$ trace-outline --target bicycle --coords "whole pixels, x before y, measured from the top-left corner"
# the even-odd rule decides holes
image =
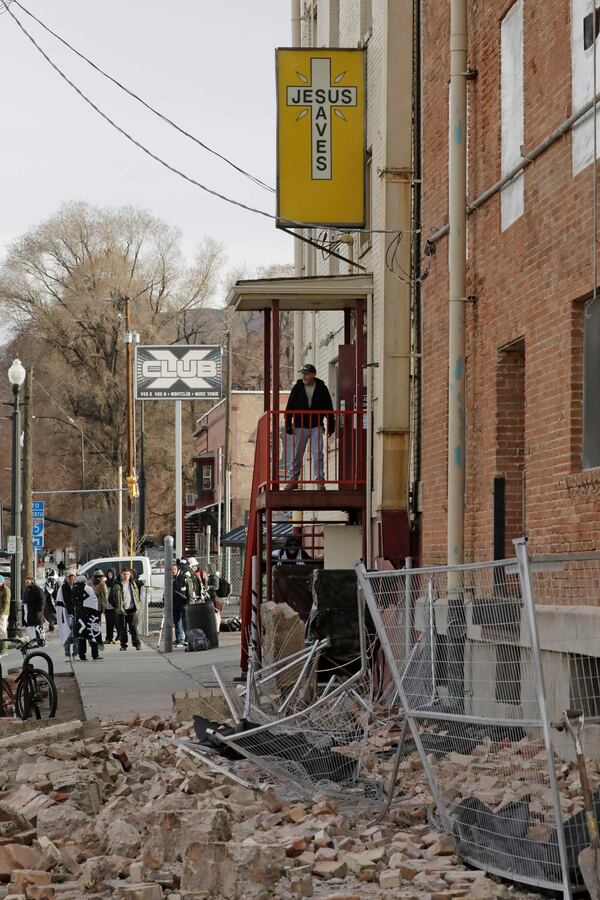
[[[45,646],[45,639],[39,636],[29,641],[17,639],[9,642],[17,646],[23,657],[22,669],[16,680],[16,689],[13,693],[12,687],[2,675],[2,668],[0,664],[0,716],[15,716],[25,720],[34,716],[37,720],[55,718],[59,698],[53,676],[54,669],[51,657],[39,648]],[[47,672],[35,667],[31,661],[35,658],[42,658],[47,666]]]

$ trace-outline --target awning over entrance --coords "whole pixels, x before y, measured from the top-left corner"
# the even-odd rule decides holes
[[[280,311],[327,310],[342,310],[354,307],[356,301],[365,300],[373,293],[373,274],[361,274],[359,275],[347,275],[240,280],[230,290],[227,300],[227,305],[241,312],[261,311],[270,306],[273,300],[278,300]]]
[[[245,548],[247,541],[247,526],[241,526],[233,529],[223,536],[221,543],[225,547],[238,547]],[[293,527],[291,522],[277,522],[272,524],[272,539],[273,545],[280,545],[284,544],[286,539],[291,536]],[[263,527],[263,535],[265,530]]]
[[[184,516],[186,519],[190,519],[194,518],[199,517],[206,514],[211,510],[216,510],[219,505],[219,502],[216,502],[197,509],[192,510]]]

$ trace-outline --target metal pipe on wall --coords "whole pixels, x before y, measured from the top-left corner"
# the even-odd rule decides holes
[[[184,539],[183,532],[183,498],[182,494],[183,488],[182,470],[183,462],[182,439],[182,400],[175,400],[175,407],[175,516],[176,520],[175,537],[175,550],[177,558],[181,558],[183,554]]]
[[[294,355],[294,366],[295,374],[303,364],[303,324],[304,320],[302,312],[297,311],[293,313],[294,339],[293,349]],[[301,47],[302,43],[301,32],[301,25],[302,21],[300,0],[291,0],[291,21],[292,47]],[[294,261],[293,265],[294,277],[302,277],[304,270],[303,249],[301,240],[294,238]],[[298,233],[302,235],[302,230],[298,228]]]
[[[365,489],[366,493],[365,514],[365,521],[363,526],[366,530],[365,542],[366,552],[365,567],[370,570],[373,566],[372,534],[373,504],[372,500],[373,486],[373,429],[374,425],[373,416],[373,295],[369,294],[367,298],[367,337],[366,370],[367,418],[366,441],[366,460]]]
[[[447,534],[448,564],[453,565],[464,562],[465,427],[465,316],[466,294],[466,221],[467,217],[466,184],[467,147],[466,143],[467,85],[467,0],[451,0],[450,70],[449,183],[449,345],[448,412],[448,519]]]

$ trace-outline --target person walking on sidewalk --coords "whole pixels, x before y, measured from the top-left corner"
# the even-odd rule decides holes
[[[327,435],[331,436],[335,429],[335,418],[333,414],[333,405],[330,393],[324,381],[316,377],[316,367],[311,364],[305,364],[300,371],[302,378],[297,381],[290,392],[286,407],[285,425],[287,435],[293,435],[292,445],[288,453],[288,482],[284,489],[293,490],[297,487],[306,447],[310,444],[311,467],[309,481],[324,482],[324,446],[323,425],[327,422]]]
[[[43,629],[45,599],[44,592],[40,586],[38,586],[32,577],[25,578],[25,585],[22,598],[23,602],[23,611],[25,631],[28,640],[32,640],[38,636],[38,629]]]
[[[6,651],[6,642],[10,612],[10,603],[11,597],[10,590],[6,584],[4,577],[0,575],[0,656]]]
[[[102,615],[106,615],[108,603],[108,590],[106,586],[106,578],[102,570],[98,569],[93,572],[92,580],[89,583],[97,598],[98,602],[98,611],[99,625],[98,644],[101,651],[104,649],[102,635]]]
[[[44,587],[44,600],[45,598],[44,614],[49,626],[49,631],[54,631],[56,625],[57,617],[55,603],[59,588],[59,584],[55,574],[55,570],[51,568],[48,571]]]
[[[104,659],[99,652],[98,637],[100,633],[100,626],[98,608],[98,599],[94,591],[87,582],[85,576],[81,575],[77,577],[72,594],[74,607],[75,625],[75,630],[77,641],[78,656],[80,661],[87,661],[86,650],[89,641],[93,661]]]
[[[112,593],[116,612],[117,630],[119,637],[122,651],[126,651],[128,646],[128,633],[131,634],[132,643],[136,650],[142,649],[137,627],[138,622],[139,592],[129,570],[125,569],[121,573],[121,580],[115,583]]]
[[[113,569],[108,569],[106,575],[107,600],[107,604],[105,612],[105,621],[106,629],[105,644],[114,644],[115,629],[118,637],[118,629],[116,629],[116,598],[114,594],[114,589],[117,582],[115,578],[115,574]]]
[[[70,661],[71,657],[71,650],[75,648],[74,625],[74,610],[73,591],[75,584],[76,573],[71,570],[67,574],[62,584],[59,589],[56,600],[57,620],[59,639],[64,649],[65,655],[65,659]]]

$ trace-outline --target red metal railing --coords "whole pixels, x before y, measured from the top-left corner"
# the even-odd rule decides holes
[[[365,459],[366,437],[364,414],[357,410],[309,411],[278,411],[266,412],[259,421],[259,444],[262,450],[258,460],[260,468],[259,487],[267,490],[293,488],[307,486],[341,489],[355,489],[365,485]]]

